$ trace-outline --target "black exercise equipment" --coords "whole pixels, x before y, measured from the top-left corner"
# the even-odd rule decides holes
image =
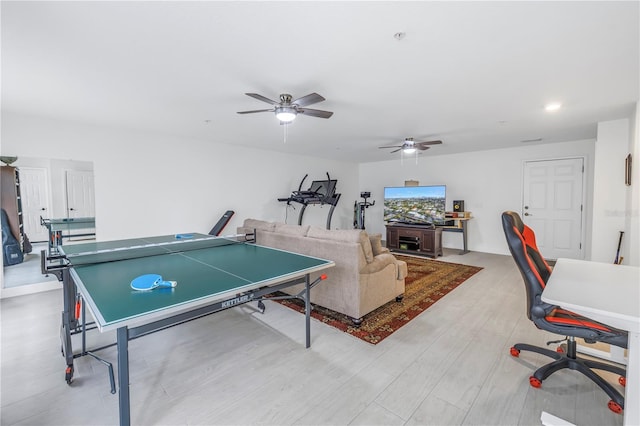
[[[3,255],[3,262],[4,266],[8,266],[18,264],[23,262],[24,256],[18,240],[13,235],[8,221],[8,217],[5,210],[2,208],[1,213],[2,247]]]
[[[327,219],[326,229],[330,229],[331,221],[334,209],[338,202],[341,194],[335,194],[337,180],[332,180],[327,171],[327,180],[321,180],[313,181],[309,190],[302,190],[302,186],[308,174],[304,176],[297,191],[293,191],[289,197],[285,198],[278,198],[278,201],[285,202],[289,205],[292,201],[301,204],[302,208],[299,214],[298,225],[302,225],[302,220],[305,210],[308,205],[314,205],[318,204],[322,205],[327,204],[331,206]]]
[[[227,210],[215,225],[209,232],[209,235],[218,236],[219,236],[222,231],[229,221],[234,214],[234,211],[230,210]]]
[[[355,229],[365,229],[365,209],[371,206],[375,205],[375,201],[370,203],[366,200],[371,196],[371,192],[361,192],[360,197],[364,198],[364,202],[355,202],[354,207],[354,222],[353,224]]]

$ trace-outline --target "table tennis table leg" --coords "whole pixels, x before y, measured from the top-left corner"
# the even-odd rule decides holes
[[[70,276],[68,268],[63,271],[63,306],[61,330],[61,340],[62,350],[65,360],[67,366],[65,372],[65,379],[68,385],[72,383],[74,369],[73,364],[74,357],[71,338],[72,330],[76,329],[77,325],[77,320],[75,316],[76,294],[76,288],[74,283]]]
[[[130,426],[130,406],[129,383],[128,341],[129,337],[128,326],[117,328],[117,359],[118,363],[119,411],[119,416],[120,426]]]
[[[305,277],[305,309],[306,331],[306,348],[310,348],[310,322],[311,308],[310,295],[311,286],[309,273]]]

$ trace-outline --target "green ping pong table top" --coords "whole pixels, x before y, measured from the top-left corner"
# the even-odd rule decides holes
[[[67,230],[78,229],[95,228],[95,217],[84,217],[82,218],[60,218],[42,219],[41,222],[43,226],[47,227],[48,230],[52,232],[55,231],[62,231]]]
[[[239,243],[228,245],[112,261],[100,262],[100,251],[107,252],[125,247],[172,243],[176,236],[165,236],[63,246],[64,254],[70,259],[71,265],[70,273],[85,301],[93,313],[99,329],[105,331],[125,326],[133,326],[183,312],[254,289],[287,281],[333,266],[335,262],[253,244]],[[135,291],[130,288],[131,281],[138,276],[152,273],[161,275],[166,281],[178,281],[176,288],[159,288],[149,291]],[[85,252],[94,252],[87,255],[96,257],[96,263],[73,265],[74,257],[82,261]],[[194,241],[214,238],[201,234],[193,234]]]

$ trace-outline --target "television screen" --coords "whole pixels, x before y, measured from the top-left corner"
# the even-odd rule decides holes
[[[446,185],[434,185],[432,186],[394,187],[385,187],[384,194],[384,220],[387,222],[396,222],[408,224],[438,224],[444,222],[445,218],[446,192]]]

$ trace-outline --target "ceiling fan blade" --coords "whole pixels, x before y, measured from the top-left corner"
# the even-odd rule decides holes
[[[279,102],[274,101],[259,94],[253,93],[244,93],[247,95],[261,101],[268,103],[272,105],[279,105]]]
[[[434,140],[434,141],[416,142],[415,141],[415,145],[420,145],[424,146],[429,145],[435,145],[442,144],[442,141],[440,140]]]
[[[379,149],[390,148],[402,148],[402,146],[381,146],[383,147],[379,147]]]
[[[312,109],[297,109],[298,113],[309,116],[328,119],[329,118],[333,115],[333,112],[320,110]]]
[[[430,147],[429,146],[417,145],[414,147],[418,150],[422,150],[421,151],[430,149]]]
[[[402,149],[400,148],[397,149],[392,151],[390,151],[390,153],[394,153],[399,151]]]
[[[260,113],[258,112],[272,112],[275,110],[273,109],[263,109],[259,110],[255,110],[245,111],[236,112],[239,114]]]
[[[291,102],[292,104],[296,104],[300,107],[302,107],[323,101],[326,99],[320,95],[316,93],[312,93],[297,99]]]

